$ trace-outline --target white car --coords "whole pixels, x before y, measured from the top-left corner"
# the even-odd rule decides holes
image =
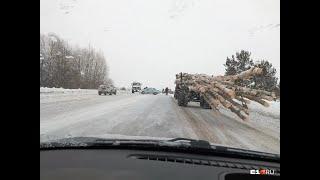
[[[142,94],[152,94],[156,95],[162,92],[154,88],[146,88],[142,90],[141,93]]]

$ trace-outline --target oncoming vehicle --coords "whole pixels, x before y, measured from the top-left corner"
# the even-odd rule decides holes
[[[112,95],[112,94],[116,95],[117,94],[117,90],[116,87],[115,87],[111,85],[109,88],[109,94]]]
[[[104,94],[105,95],[109,94],[110,95],[114,94],[115,96],[117,92],[117,91],[115,87],[111,85],[107,86],[108,85],[100,85],[98,89],[98,94],[100,95]]]
[[[154,88],[146,88],[142,90],[141,93],[142,94],[152,94],[156,95],[161,93],[162,92]]]
[[[142,84],[138,82],[133,82],[132,85],[132,93],[136,92],[140,92],[141,90],[141,88]]]
[[[98,89],[98,94],[101,95],[102,94],[107,95],[107,86],[105,85],[100,85]]]

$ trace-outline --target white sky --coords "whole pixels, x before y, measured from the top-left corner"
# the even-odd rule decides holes
[[[280,25],[280,4],[280,0],[40,0],[40,33],[54,32],[72,44],[85,47],[90,44],[103,52],[110,67],[110,76],[117,86],[130,86],[131,82],[136,80],[142,82],[144,86],[153,87],[161,89],[167,86],[174,89],[175,74],[180,72],[213,74],[220,75],[224,74],[224,64],[227,57],[242,49],[252,51],[252,56],[255,60],[264,59],[270,61],[277,70],[277,76],[280,77]]]

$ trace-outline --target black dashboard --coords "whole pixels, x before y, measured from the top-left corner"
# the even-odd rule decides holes
[[[69,179],[83,180],[103,179],[120,180],[128,179],[133,180],[156,179],[162,180],[165,179],[181,179],[185,180],[194,179],[217,179],[221,180],[246,179],[280,179],[280,163],[274,162],[267,162],[256,160],[252,160],[211,156],[171,152],[135,150],[100,149],[67,149],[63,150],[40,150],[40,180],[71,180]],[[254,169],[270,169],[275,171],[277,175],[255,175],[248,173]]]

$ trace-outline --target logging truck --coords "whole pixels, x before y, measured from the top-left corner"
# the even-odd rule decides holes
[[[249,116],[249,110],[247,105],[250,101],[254,101],[266,107],[270,107],[268,101],[273,101],[276,97],[274,92],[269,92],[264,90],[256,89],[239,85],[235,83],[238,80],[248,80],[256,76],[264,74],[263,68],[253,67],[236,75],[218,76],[212,76],[204,74],[194,74],[182,73],[176,74],[176,81],[175,79],[176,88],[174,97],[177,99],[179,106],[186,106],[189,101],[196,101],[200,102],[200,106],[204,108],[209,108],[209,106],[214,109],[219,110],[219,106],[223,106],[225,108],[229,110],[243,120],[248,120]]]
[[[174,97],[177,101],[179,106],[187,106],[188,102],[200,102],[200,107],[204,108],[205,109],[211,109],[210,105],[206,102],[204,98],[199,93],[189,89],[187,85],[184,82],[182,77],[182,73],[180,73],[180,78],[176,78],[181,82],[177,83],[176,84],[176,85],[174,93]]]

